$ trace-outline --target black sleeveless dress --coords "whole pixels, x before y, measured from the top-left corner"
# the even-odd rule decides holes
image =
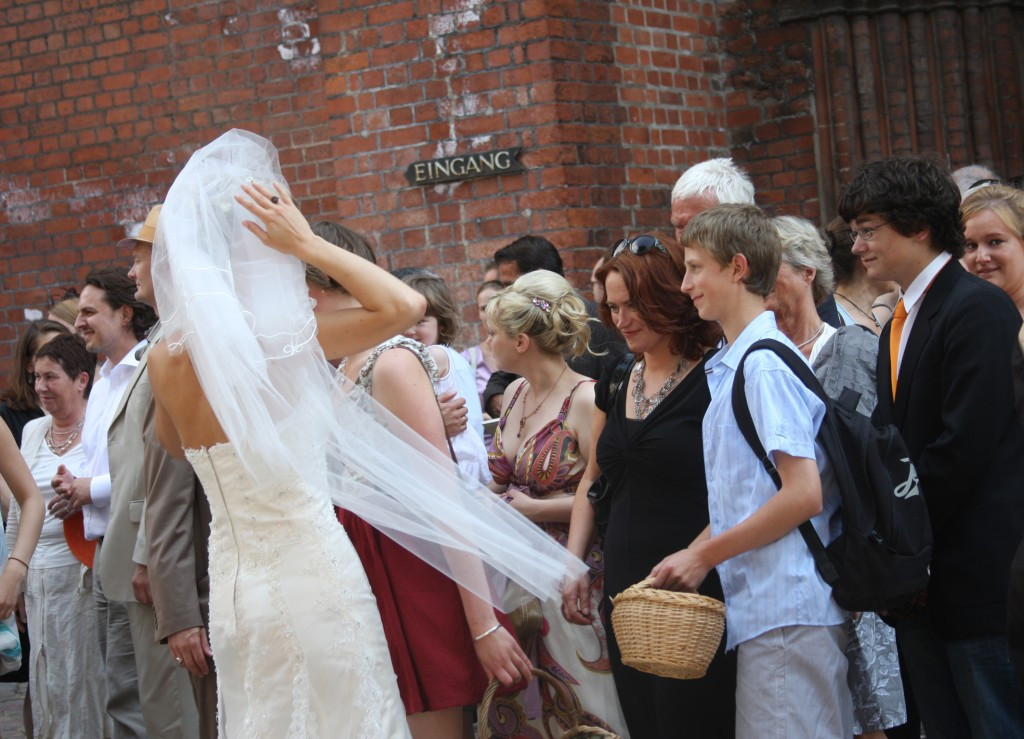
[[[597,460],[614,493],[605,541],[605,592],[608,599],[644,578],[665,557],[687,546],[709,523],[701,422],[711,399],[701,361],[643,421],[626,418],[625,409],[632,399],[625,383],[608,408],[608,391],[611,372],[606,372],[595,389],[597,407],[607,414],[607,422],[597,444]],[[611,603],[605,603],[613,675],[631,736],[645,738],[734,737],[736,670],[735,652],[724,654],[725,638],[704,679],[689,680],[664,679],[623,665],[610,623]],[[718,573],[712,569],[700,589],[701,594],[723,600]]]

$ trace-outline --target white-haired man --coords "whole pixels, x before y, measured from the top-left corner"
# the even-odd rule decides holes
[[[696,164],[685,171],[673,187],[671,198],[671,221],[677,240],[681,239],[682,231],[690,220],[699,213],[721,204],[754,204],[754,187],[747,173],[736,165],[731,158],[715,158]]]

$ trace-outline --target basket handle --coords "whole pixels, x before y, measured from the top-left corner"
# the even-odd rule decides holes
[[[652,589],[653,578],[649,577],[628,587],[624,590],[611,598],[611,602],[614,607],[621,598],[628,597],[627,594],[634,593],[646,589]]]
[[[566,710],[572,728],[579,727],[582,723],[582,712],[575,694],[546,671],[534,667],[532,670],[533,676],[547,682],[555,690],[557,703]],[[480,739],[490,739],[491,735],[488,719],[491,704],[495,694],[501,684],[498,680],[494,678],[485,691],[479,707],[478,715]]]

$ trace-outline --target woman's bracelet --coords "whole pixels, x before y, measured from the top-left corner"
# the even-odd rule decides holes
[[[30,569],[29,568],[28,563],[25,561],[19,558],[12,555],[8,557],[9,560],[13,560],[18,562],[25,566],[26,570]]]
[[[477,642],[485,638],[495,632],[499,630],[502,626],[500,622],[499,622],[481,634],[474,637],[474,642]]]

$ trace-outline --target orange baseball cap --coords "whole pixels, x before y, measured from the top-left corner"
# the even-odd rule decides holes
[[[155,237],[157,223],[162,207],[162,203],[153,207],[150,211],[136,236],[123,239],[117,243],[117,247],[134,247],[135,243],[138,242],[153,244]]]

